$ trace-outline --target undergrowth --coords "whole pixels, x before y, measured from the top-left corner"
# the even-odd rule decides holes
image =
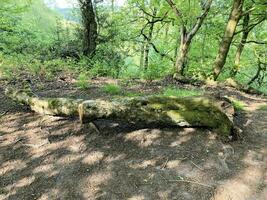
[[[122,90],[120,86],[116,84],[105,84],[107,85],[103,86],[102,90],[106,93],[110,94],[111,95],[118,95],[122,93]]]
[[[84,90],[88,89],[89,88],[88,75],[85,73],[80,73],[77,80],[76,85],[79,89]]]
[[[246,106],[247,105],[243,102],[236,99],[233,99],[232,97],[231,101],[233,106],[235,110],[240,111],[244,110]]]

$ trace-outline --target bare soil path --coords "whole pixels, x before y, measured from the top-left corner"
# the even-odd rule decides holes
[[[215,90],[242,100],[247,103],[245,110],[238,112],[235,118],[235,122],[243,131],[241,140],[229,143],[222,143],[210,130],[187,128],[159,128],[135,126],[118,122],[100,120],[95,122],[101,132],[99,134],[92,125],[81,126],[77,120],[46,116],[41,116],[33,113],[23,106],[15,104],[5,97],[3,91],[4,87],[0,87],[0,199],[38,199],[42,200],[61,199],[116,199],[141,200],[145,199],[212,200],[265,200],[267,195],[267,118],[266,99],[237,92],[233,90]],[[67,84],[63,84],[58,87],[52,84],[46,84],[40,94],[53,96],[94,97],[106,98],[105,94],[101,93],[97,85],[86,91],[81,92]],[[159,90],[157,86],[145,86],[147,91]],[[213,93],[212,88],[208,92]]]

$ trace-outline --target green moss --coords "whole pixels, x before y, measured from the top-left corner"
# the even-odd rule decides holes
[[[162,94],[163,96],[176,97],[183,97],[194,96],[198,96],[203,94],[203,91],[199,90],[191,89],[182,89],[171,87],[166,87],[168,88],[164,89]]]
[[[51,109],[55,109],[60,107],[61,105],[62,107],[62,102],[60,100],[56,99],[48,99],[48,107]]]
[[[124,96],[131,97],[136,97],[144,95],[140,92],[141,93],[137,92],[126,92]]]

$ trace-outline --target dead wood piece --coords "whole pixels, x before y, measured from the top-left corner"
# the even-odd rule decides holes
[[[123,120],[131,123],[154,124],[165,126],[198,127],[205,127],[213,129],[219,134],[225,136],[232,134],[233,128],[233,122],[229,119],[220,106],[220,103],[214,99],[202,96],[196,97],[190,97],[180,98],[172,97],[152,96],[144,97],[122,98],[109,100],[103,100],[97,99],[91,100],[87,100],[63,98],[44,98],[36,96],[30,91],[19,90],[8,88],[6,91],[6,95],[16,101],[29,106],[34,111],[41,114],[72,117],[79,116],[82,123],[91,122],[98,119],[102,119]]]

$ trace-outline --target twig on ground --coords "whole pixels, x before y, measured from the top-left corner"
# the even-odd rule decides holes
[[[13,142],[13,145],[17,144],[18,142],[22,143],[20,142],[24,139],[20,138],[16,140]]]
[[[170,182],[182,182],[195,184],[206,187],[213,188],[215,188],[213,186],[201,183],[195,181],[183,180],[167,180]]]
[[[202,168],[196,164],[192,161],[190,162],[197,168],[202,171],[203,171],[203,168]]]
[[[161,169],[167,168],[166,167],[169,160],[169,158],[167,158],[167,160],[165,162],[161,167]]]
[[[43,146],[49,143],[45,142],[44,142],[40,144],[27,144],[21,143],[22,145],[34,148],[38,148]]]

